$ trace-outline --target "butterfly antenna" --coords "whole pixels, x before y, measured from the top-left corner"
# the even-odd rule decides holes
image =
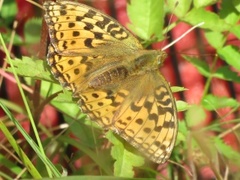
[[[41,5],[36,2],[32,0],[25,0],[28,2],[36,6],[37,7],[38,7],[43,10],[44,10],[42,6],[43,5]]]
[[[174,44],[178,41],[180,40],[190,32],[196,28],[203,25],[205,23],[203,22],[200,23],[194,26],[188,30],[179,37],[163,48],[162,47],[162,51],[164,51],[168,48]]]

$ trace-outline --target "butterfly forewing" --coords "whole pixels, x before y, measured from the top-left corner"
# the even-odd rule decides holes
[[[94,55],[100,54],[104,53],[100,51],[108,52],[106,55],[114,54],[115,57],[117,52],[121,52],[121,49],[116,49],[115,46],[123,48],[128,48],[124,50],[130,52],[138,49],[142,49],[141,45],[136,38],[117,22],[109,16],[103,14],[95,9],[89,7],[75,2],[68,1],[64,1],[54,2],[48,1],[44,3],[45,13],[45,19],[49,27],[49,31],[51,42],[58,52],[59,53],[70,53],[85,54],[94,53]],[[104,48],[110,48],[115,52],[112,52]]]
[[[80,99],[79,104],[83,112],[105,129],[114,131],[132,145],[145,154],[148,158],[157,163],[163,163],[168,159],[171,153],[176,139],[177,129],[177,119],[175,102],[168,84],[158,70],[160,57],[161,63],[165,53],[160,51],[146,51],[135,37],[115,20],[95,9],[75,2],[67,1],[59,1],[57,2],[47,1],[44,3],[45,15],[45,19],[49,28],[50,42],[47,59],[53,74],[63,86],[72,90],[74,96]]]

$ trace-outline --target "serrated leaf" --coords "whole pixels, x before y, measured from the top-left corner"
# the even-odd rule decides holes
[[[116,160],[114,164],[114,175],[120,177],[132,177],[134,176],[133,167],[139,167],[143,165],[144,163],[144,158],[131,152],[124,148],[123,141],[119,140],[121,139],[116,138],[113,132],[109,131],[106,135],[107,138],[113,145],[111,152],[112,157]]]
[[[167,2],[165,3],[167,7],[168,8],[170,9],[172,13],[173,13],[178,17],[180,18],[185,16],[186,14],[189,10],[191,6],[192,2],[192,0],[167,0]]]
[[[228,145],[225,144],[222,139],[221,139],[217,137],[215,137],[214,140],[214,144],[220,153],[220,154],[224,155],[228,159],[232,161],[232,163],[240,165],[240,156],[239,152],[235,151],[233,148]]]
[[[205,62],[199,59],[194,57],[184,56],[183,55],[184,59],[185,59],[190,62],[197,68],[200,73],[206,77],[209,77],[210,76],[210,72],[209,65]]]
[[[219,97],[215,96],[208,94],[210,95],[206,95],[202,100],[202,104],[206,109],[212,111],[210,110],[215,110],[220,108],[231,107],[235,108],[235,107],[239,106],[239,103],[235,99],[227,97]]]
[[[227,46],[226,46],[222,48],[217,50],[217,52],[221,58],[227,62],[228,64],[232,66],[238,70],[240,70],[240,54],[239,47],[234,46],[230,45],[229,45]]]
[[[203,8],[194,8],[184,17],[183,18],[184,21],[191,24],[192,25],[196,25],[202,22],[205,24],[200,27],[205,28],[212,30],[213,31],[217,31],[221,32],[229,30],[231,27],[230,25],[225,22],[221,19],[220,19],[218,15],[209,11],[208,11]]]
[[[137,36],[144,40],[154,39],[159,40],[163,38],[162,32],[164,20],[163,1],[161,0],[130,0],[128,6],[127,5],[127,10],[131,24],[130,23],[129,27]]]
[[[52,77],[49,71],[46,70],[47,65],[46,62],[47,61],[39,60],[34,60],[28,57],[22,57],[22,60],[18,59],[16,59],[12,61],[16,71],[18,75],[27,77],[31,77],[35,79],[39,79],[43,80],[52,81]],[[11,67],[10,67],[6,69],[9,71],[12,72]]]
[[[218,68],[216,72],[213,74],[213,78],[214,77],[225,80],[230,81],[236,82],[240,83],[240,77],[237,72],[232,71],[229,66],[226,66]]]

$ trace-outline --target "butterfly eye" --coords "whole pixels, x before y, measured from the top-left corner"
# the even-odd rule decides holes
[[[157,58],[157,62],[158,66],[161,66],[163,61],[161,56],[158,56]]]
[[[162,65],[164,61],[167,56],[167,54],[166,53],[162,51],[158,51],[157,59],[157,63],[159,67],[160,66]]]

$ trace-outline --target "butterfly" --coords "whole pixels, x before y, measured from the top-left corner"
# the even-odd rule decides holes
[[[78,103],[83,113],[86,113],[89,117],[103,128],[107,130],[111,130],[124,139],[151,160],[157,163],[164,163],[169,159],[176,140],[178,126],[177,119],[177,112],[174,98],[168,83],[160,73],[159,68],[166,57],[166,53],[160,50],[145,50],[137,38],[115,20],[107,15],[91,7],[75,2],[62,0],[56,2],[50,1],[46,1],[43,6],[45,11],[44,17],[49,30],[50,43],[48,49],[47,60],[53,75],[60,83],[64,87],[72,91],[74,97],[79,99]]]

